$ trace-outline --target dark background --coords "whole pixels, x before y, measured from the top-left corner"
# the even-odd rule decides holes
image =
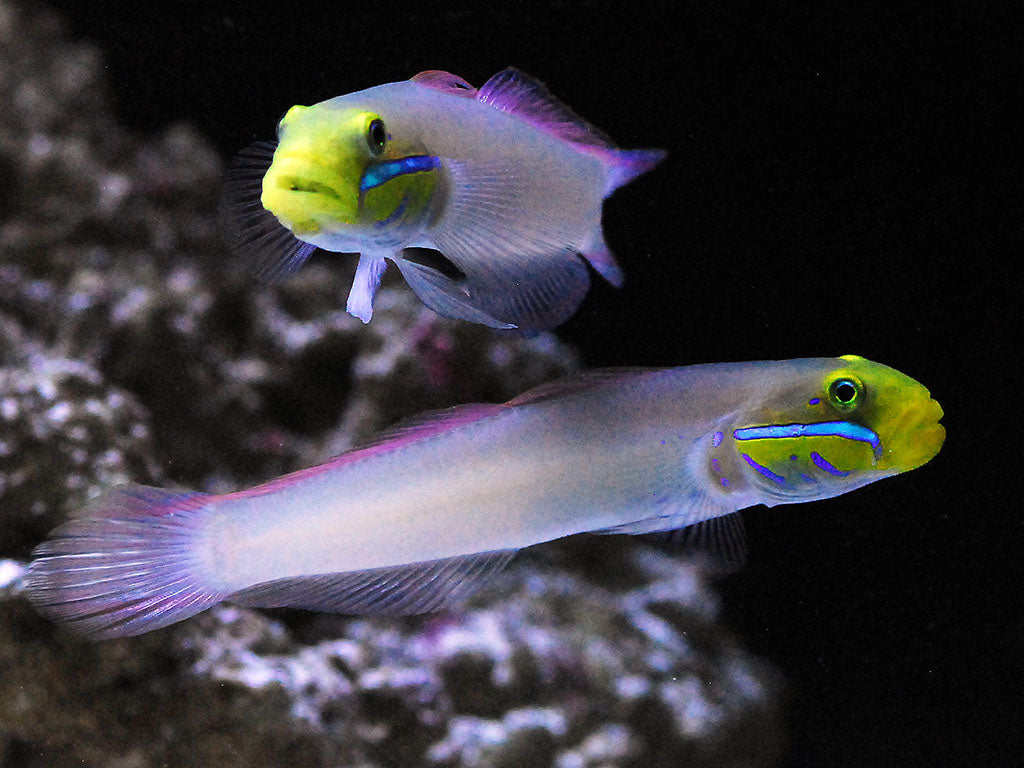
[[[158,132],[174,121],[191,121],[228,157],[254,139],[273,138],[276,122],[286,109],[439,67],[477,84],[511,63],[547,82],[552,91],[625,146],[660,146],[671,152],[663,168],[618,193],[605,207],[606,236],[627,274],[624,290],[597,285],[578,314],[558,334],[581,348],[588,365],[662,365],[855,353],[892,365],[925,383],[946,410],[947,444],[936,460],[919,470],[828,502],[747,512],[750,563],[723,584],[725,618],[748,646],[780,667],[789,681],[790,766],[988,766],[1020,764],[1024,682],[1020,501],[1009,494],[1020,482],[1021,375],[1018,371],[1019,312],[1009,313],[1019,291],[1021,205],[1009,196],[1022,143],[1010,140],[1024,40],[1009,11],[977,5],[784,3],[772,9],[736,4],[558,2],[538,11],[510,3],[454,2],[443,6],[372,2],[154,4],[55,2],[76,35],[100,43],[122,122],[142,132]]]

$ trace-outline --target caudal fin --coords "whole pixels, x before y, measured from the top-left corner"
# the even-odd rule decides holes
[[[627,184],[639,176],[653,169],[667,156],[667,151],[660,149],[614,149],[601,153],[605,158],[607,172],[605,182],[604,196],[606,197],[618,188]]]
[[[141,634],[186,619],[227,597],[206,585],[197,553],[198,528],[208,511],[209,495],[192,492],[175,492],[144,486],[124,486],[114,489],[71,520],[54,530],[50,539],[37,547],[24,581],[28,598],[43,615],[93,639]]]

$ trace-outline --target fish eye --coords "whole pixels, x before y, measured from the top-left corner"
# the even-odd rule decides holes
[[[370,149],[373,154],[378,155],[383,152],[386,140],[386,130],[383,122],[380,118],[375,118],[370,121],[367,128],[366,139]]]
[[[833,380],[828,387],[828,392],[830,403],[843,410],[848,410],[857,406],[863,394],[863,386],[857,379],[844,377]]]

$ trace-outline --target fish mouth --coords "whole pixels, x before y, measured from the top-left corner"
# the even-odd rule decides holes
[[[340,180],[329,165],[318,162],[305,155],[287,153],[279,147],[265,177],[264,186],[284,192],[314,194],[336,199],[340,198],[338,187]]]
[[[336,190],[330,185],[294,176],[288,177],[279,177],[276,181],[279,189],[289,192],[322,195],[331,198],[339,198],[340,196]]]
[[[298,236],[316,234],[327,228],[354,223],[356,202],[353,196],[343,195],[344,181],[332,168],[303,156],[286,153],[279,147],[275,159],[263,179],[261,202],[264,208],[274,214],[282,224]]]
[[[898,472],[908,471],[924,465],[937,455],[945,440],[945,427],[939,422],[944,415],[943,409],[937,401],[929,397],[925,397],[912,404],[900,414],[890,432],[891,436],[885,448],[884,458],[878,462],[877,469],[894,469]]]

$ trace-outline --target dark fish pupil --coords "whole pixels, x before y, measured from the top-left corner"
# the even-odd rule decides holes
[[[372,151],[380,153],[383,149],[386,139],[386,133],[383,122],[379,119],[375,119],[369,124],[368,134],[369,144]]]
[[[844,404],[848,404],[854,400],[856,396],[856,388],[851,382],[845,381],[840,381],[833,385],[833,393],[837,401]]]

